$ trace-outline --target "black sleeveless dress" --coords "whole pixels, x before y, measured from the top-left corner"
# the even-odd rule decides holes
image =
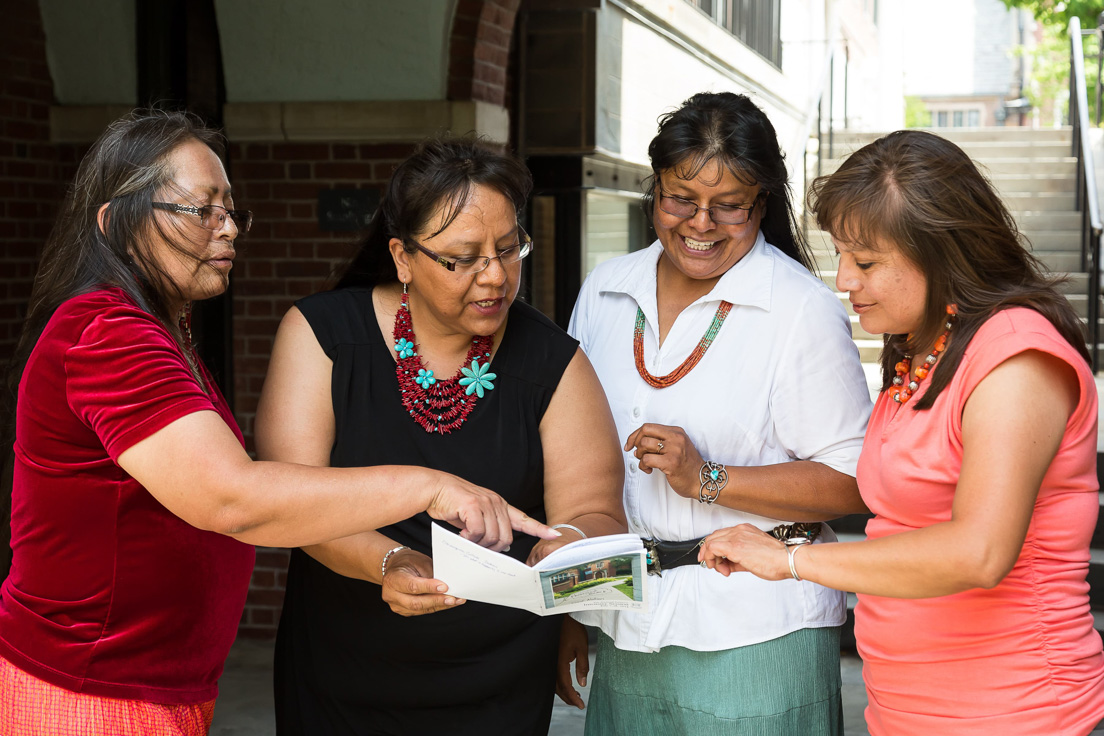
[[[423,616],[401,617],[382,601],[380,586],[336,574],[298,549],[292,553],[275,657],[275,694],[278,735],[445,734],[496,736],[547,734],[553,699],[560,617],[540,617],[524,611],[470,601],[457,608]],[[464,424],[447,435],[429,434],[406,413],[400,401],[390,334],[381,335],[369,289],[353,288],[311,296],[296,303],[333,363],[332,392],[337,434],[330,458],[331,466],[417,465],[449,472],[495,491],[531,516],[544,522],[543,487],[544,463],[538,426],[561,376],[574,355],[578,343],[528,304],[513,303],[502,342],[491,364],[495,388],[479,400]],[[398,542],[430,555],[430,518],[424,513],[379,531]],[[517,535],[508,554],[524,562],[536,540],[527,535]]]

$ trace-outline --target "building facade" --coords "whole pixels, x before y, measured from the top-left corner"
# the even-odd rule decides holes
[[[926,126],[933,128],[966,128],[1031,125],[1033,111],[1026,97],[1031,73],[1031,50],[1038,41],[1037,25],[1029,11],[1018,8],[1009,9],[999,0],[936,0],[930,4],[930,12],[917,15],[912,32],[906,36],[905,94],[920,98],[927,112]]]
[[[537,248],[527,263],[523,296],[564,325],[585,274],[602,260],[646,245],[651,238],[638,201],[648,174],[647,147],[660,116],[700,90],[749,94],[771,117],[794,173],[795,198],[800,201],[809,142],[829,126],[888,130],[902,125],[900,0],[408,0],[402,3],[367,3],[350,0],[168,0],[156,3],[103,0],[92,14],[75,0],[32,0],[13,4],[0,31],[0,359],[12,355],[30,294],[36,259],[79,158],[109,121],[137,106],[153,103],[189,108],[226,130],[227,165],[237,204],[255,212],[253,231],[241,238],[230,293],[197,308],[196,338],[250,442],[257,403],[278,322],[295,299],[325,288],[329,276],[355,251],[357,231],[371,215],[394,166],[428,135],[473,132],[520,153],[534,172],[536,188],[526,219]],[[273,632],[282,599],[286,551],[262,549],[241,632],[265,637]]]

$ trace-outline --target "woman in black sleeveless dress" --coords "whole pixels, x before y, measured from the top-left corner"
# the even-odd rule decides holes
[[[624,532],[620,495],[623,470],[612,419],[593,371],[573,339],[528,305],[515,301],[522,259],[533,247],[516,219],[530,189],[528,174],[520,163],[470,140],[428,142],[396,170],[365,242],[335,289],[300,301],[282,322],[257,419],[257,452],[264,458],[338,467],[394,465],[424,467],[450,473],[495,491],[534,518],[561,526],[562,538],[548,542],[517,534],[506,554],[530,563],[578,537]],[[429,516],[422,514],[383,529],[293,552],[277,644],[275,682],[278,734],[546,734],[551,712],[560,617],[542,618],[520,610],[454,599],[432,575]]]

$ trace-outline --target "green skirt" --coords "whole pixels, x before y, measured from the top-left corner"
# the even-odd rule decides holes
[[[608,635],[600,634],[587,709],[585,736],[679,736],[840,736],[844,733],[842,709],[838,628],[802,629],[775,640],[725,651],[699,652],[672,645],[655,654],[618,650]]]

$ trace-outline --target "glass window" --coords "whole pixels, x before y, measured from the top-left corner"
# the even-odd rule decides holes
[[[980,111],[976,110],[969,110],[967,116],[967,127],[980,127]]]
[[[954,111],[953,116],[953,127],[963,127],[964,123],[964,112],[960,110],[958,111]]]
[[[641,210],[639,197],[589,190],[586,194],[585,226],[582,264],[584,277],[605,260],[648,246],[645,219]]]
[[[940,127],[940,128],[948,126],[948,111],[939,111],[936,116],[936,127]]]
[[[690,4],[699,8],[740,40],[775,66],[781,69],[782,47],[780,34],[781,16],[781,0],[685,0]]]

